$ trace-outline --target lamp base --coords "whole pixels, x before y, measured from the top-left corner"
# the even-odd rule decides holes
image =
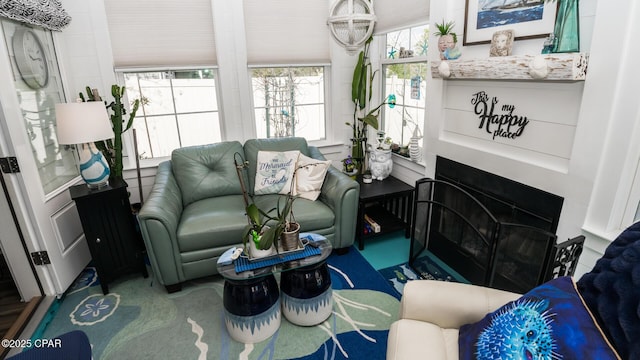
[[[80,173],[81,176],[90,189],[97,189],[102,188],[108,185],[108,181],[110,174],[110,170],[107,162],[101,151],[98,150],[93,142],[90,143],[78,144],[76,148]]]
[[[94,190],[98,190],[107,187],[109,184],[108,180],[106,181],[98,184],[94,184],[86,183],[86,184],[89,189]],[[84,181],[86,182],[86,180]]]

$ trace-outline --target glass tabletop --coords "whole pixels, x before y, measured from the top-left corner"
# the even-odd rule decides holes
[[[223,265],[219,263],[217,265],[217,269],[220,275],[229,280],[247,280],[268,275],[300,268],[317,264],[326,260],[332,251],[332,244],[327,240],[315,240],[317,241],[312,241],[320,251],[320,254],[309,256],[294,260],[287,261],[276,264],[245,271],[237,272],[234,262]],[[305,247],[312,246],[306,241],[303,243]],[[278,254],[274,257],[283,256],[285,254]]]

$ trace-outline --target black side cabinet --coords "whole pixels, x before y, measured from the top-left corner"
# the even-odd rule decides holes
[[[90,189],[84,184],[74,186],[70,188],[71,198],[75,201],[85,235],[102,288],[104,294],[109,293],[108,284],[122,275],[139,272],[146,278],[148,275],[143,256],[144,248],[140,235],[137,231],[128,196],[127,185],[125,181],[115,181],[100,189]]]

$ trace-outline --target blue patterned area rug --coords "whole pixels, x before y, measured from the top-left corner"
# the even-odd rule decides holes
[[[385,359],[388,328],[396,320],[399,307],[399,296],[353,246],[346,255],[332,255],[328,258],[333,290],[333,313],[324,323],[309,327],[302,327],[291,324],[283,316],[280,328],[271,338],[257,344],[243,344],[230,339],[224,323],[223,301],[223,279],[217,276],[184,283],[182,291],[168,295],[162,286],[153,282],[152,277],[145,279],[139,276],[133,276],[110,284],[110,293],[103,296],[94,268],[88,268],[67,293],[54,316],[37,337],[50,338],[72,330],[82,330],[87,334],[91,342],[94,359],[336,359]]]
[[[416,260],[413,267],[406,263],[378,270],[380,273],[395,290],[397,296],[401,296],[405,284],[409,281],[417,279],[423,279],[469,283],[467,280],[430,253],[427,253],[426,255]]]

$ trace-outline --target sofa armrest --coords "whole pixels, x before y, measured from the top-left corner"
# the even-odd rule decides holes
[[[520,298],[520,294],[500,290],[486,287],[467,284],[432,280],[415,280],[407,283],[404,288],[401,302],[399,318],[429,322],[444,328],[452,328],[456,329],[465,324],[474,323],[480,320],[487,314],[496,310],[508,302]]]
[[[360,185],[354,180],[334,167],[330,166],[324,181],[319,199],[330,207],[333,211],[335,215],[335,238],[333,244],[333,248],[345,248],[351,246],[355,240],[355,236],[359,193]],[[317,147],[310,146],[309,151],[312,158],[320,160],[326,160]]]
[[[181,192],[173,175],[171,161],[165,161],[158,166],[154,185],[139,213],[138,217],[142,234],[152,267],[160,283],[164,285],[170,285],[182,282],[182,270],[177,268],[176,264],[181,262],[175,260],[179,253],[177,241],[177,231],[183,208]]]

